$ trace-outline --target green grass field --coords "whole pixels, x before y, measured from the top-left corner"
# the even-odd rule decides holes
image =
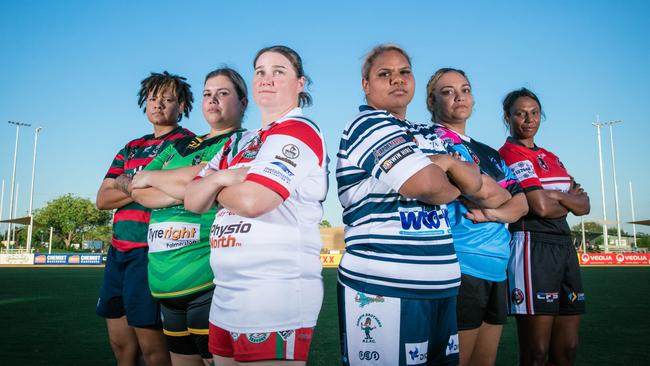
[[[103,273],[102,268],[0,268],[0,322],[3,330],[0,334],[0,364],[4,366],[19,365],[111,365],[115,364],[107,339],[104,322],[93,313]],[[649,365],[648,353],[650,339],[650,267],[640,268],[584,268],[583,273],[587,298],[588,313],[583,319],[578,359],[578,365]],[[325,269],[324,274],[326,290],[325,299],[314,338],[309,364],[322,366],[339,365],[338,327],[335,289],[336,269]],[[511,318],[503,331],[497,365],[515,365],[517,358],[515,323]]]

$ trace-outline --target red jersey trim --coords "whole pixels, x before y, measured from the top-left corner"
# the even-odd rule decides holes
[[[251,181],[262,185],[272,190],[281,196],[285,201],[289,196],[289,191],[285,187],[273,180],[267,177],[252,173],[246,176],[246,181]]]
[[[132,221],[146,223],[148,224],[150,220],[150,212],[138,210],[130,209],[132,210],[120,210],[116,212],[114,218],[114,222],[125,221]]]
[[[319,166],[322,166],[324,158],[323,143],[321,136],[311,126],[304,122],[296,120],[287,120],[277,125],[277,127],[272,128],[267,136],[276,135],[285,135],[290,136],[299,140],[309,147],[317,157]]]
[[[124,252],[139,248],[146,247],[149,245],[146,243],[129,241],[117,239],[113,236],[112,241],[112,246],[119,250]]]

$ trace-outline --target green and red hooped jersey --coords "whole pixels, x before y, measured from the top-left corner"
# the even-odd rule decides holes
[[[148,233],[149,252],[148,281],[152,295],[157,298],[170,298],[179,297],[213,288],[213,274],[210,264],[210,229],[216,213],[216,206],[203,214],[198,214],[185,210],[183,204],[151,211]],[[169,170],[206,163],[214,157],[231,137],[236,140],[241,138],[242,129],[210,138],[197,136],[183,138],[164,149],[144,170]]]
[[[163,150],[177,139],[195,135],[190,131],[179,126],[167,134],[157,137],[153,133],[131,141],[116,154],[105,177],[114,179],[123,174],[132,175],[141,170]],[[121,251],[129,251],[136,248],[147,247],[147,232],[150,216],[150,210],[135,202],[132,202],[116,210],[113,219],[113,229],[112,246]]]

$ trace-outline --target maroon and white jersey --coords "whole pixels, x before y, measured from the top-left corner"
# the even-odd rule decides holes
[[[525,193],[540,189],[568,192],[572,183],[572,178],[568,173],[560,159],[554,154],[536,145],[532,148],[525,147],[509,137],[506,142],[499,150],[501,156],[517,178]],[[509,226],[510,232],[521,231],[528,231],[555,234],[570,235],[570,229],[565,217],[554,219],[541,218],[530,211],[528,214]]]
[[[218,210],[211,232],[211,264],[214,275],[215,289],[210,316],[211,323],[228,331],[242,333],[267,332],[315,326],[323,296],[320,255],[322,244],[319,228],[323,213],[322,206],[328,187],[327,157],[323,138],[317,125],[302,116],[300,109],[294,109],[286,116],[261,129],[245,132],[240,139],[234,137],[224,145],[224,149],[212,159],[199,175],[203,175],[209,170],[250,167],[246,179],[271,189],[283,198],[284,202],[274,210],[255,218],[242,217],[224,208]]]

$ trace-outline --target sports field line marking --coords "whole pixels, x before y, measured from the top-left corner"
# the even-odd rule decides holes
[[[5,305],[19,303],[26,302],[30,302],[36,300],[41,300],[52,299],[52,297],[48,296],[33,296],[31,297],[24,297],[16,298],[4,299],[0,300],[0,305]]]

